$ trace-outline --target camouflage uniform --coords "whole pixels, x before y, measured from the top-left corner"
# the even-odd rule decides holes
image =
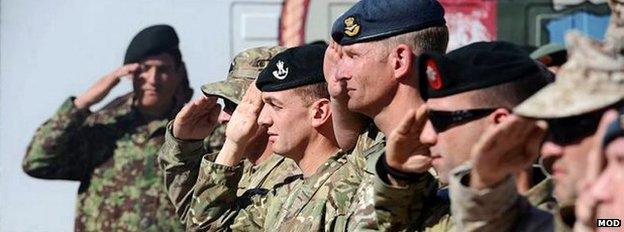
[[[418,216],[432,215],[428,218],[439,216],[437,203],[427,207],[422,204],[434,199],[434,194],[437,183],[431,175],[425,175],[419,180],[415,180],[413,185],[403,188],[398,188],[388,185],[378,177],[376,167],[378,159],[385,153],[385,137],[372,123],[367,130],[359,136],[351,157],[353,162],[359,171],[358,175],[361,180],[349,215],[347,227],[348,231],[357,231],[368,230],[372,231],[381,230],[395,231],[405,229],[408,224],[420,225],[424,222]],[[409,200],[413,204],[406,204]],[[418,219],[422,223],[415,223]],[[448,209],[448,206],[442,208]]]
[[[368,155],[373,153],[366,153],[369,149],[385,141],[385,136],[371,123],[365,131],[359,135],[355,146],[351,152],[352,156],[349,156],[351,162],[357,167],[361,170],[362,175],[366,172]]]
[[[173,136],[171,130],[171,125],[168,125],[166,134],[165,142],[159,153],[159,161],[165,177],[165,185],[172,203],[174,204],[178,215],[183,222],[199,222],[202,215],[198,215],[194,212],[201,212],[203,206],[197,202],[202,202],[202,199],[194,199],[193,194],[196,189],[206,185],[197,177],[202,171],[201,162],[213,162],[218,153],[212,153],[206,148],[216,133],[202,141],[187,141],[178,139]],[[271,155],[268,159],[256,166],[247,160],[242,161],[243,172],[241,183],[238,185],[237,196],[241,196],[247,192],[250,194],[254,192],[267,192],[276,185],[283,182],[286,178],[299,174],[300,170],[293,161],[278,155]],[[218,128],[225,128],[223,125]]]
[[[162,180],[162,173],[156,164],[156,154],[164,139],[166,119],[146,121],[136,109],[132,107],[133,93],[118,98],[96,113],[77,109],[72,98],[65,101],[54,115],[37,130],[29,146],[23,162],[23,168],[26,173],[36,178],[75,180],[80,181],[75,226],[75,231],[177,231],[183,228],[175,216],[174,208],[168,201]]]
[[[557,202],[553,196],[554,184],[551,178],[547,178],[532,187],[525,195],[525,196],[530,204],[542,210],[550,212],[554,212],[557,207]]]
[[[453,203],[452,210],[454,219],[458,224],[458,229],[462,231],[553,231],[553,218],[550,213],[541,210],[531,204],[526,198],[519,195],[516,190],[514,178],[509,177],[500,184],[490,189],[486,189],[479,191],[473,190],[463,184],[467,182],[471,167],[468,165],[463,165],[454,170],[450,178],[451,199]],[[557,231],[567,231],[563,225],[556,225]]]
[[[450,212],[450,203],[448,187],[437,188],[439,183],[429,175],[425,176],[420,180],[415,180],[408,188],[403,190],[387,186],[383,189],[373,187],[377,185],[386,185],[377,175],[376,168],[377,161],[385,151],[385,137],[380,133],[372,140],[370,134],[377,134],[374,130],[370,130],[360,136],[353,155],[365,161],[363,179],[357,191],[352,214],[349,219],[348,231],[369,230],[384,230],[395,231],[399,230],[410,231],[454,231],[454,225]],[[553,210],[555,202],[551,195],[552,189],[552,182],[549,178],[529,189],[527,196],[531,204],[540,208]],[[357,156],[355,152],[363,152],[362,156]],[[412,202],[408,205],[404,202]]]
[[[342,152],[338,152],[330,158],[310,177],[304,178],[300,175],[292,176],[276,187],[266,192],[254,192],[237,197],[238,184],[243,174],[243,169],[242,165],[231,167],[220,165],[204,159],[198,179],[198,183],[203,183],[193,193],[196,204],[203,207],[193,207],[196,215],[203,215],[203,218],[195,218],[197,223],[193,229],[206,230],[272,231],[343,231],[346,227],[347,214],[360,179],[356,175],[356,167],[347,160],[349,155]]]
[[[404,230],[409,224],[425,215],[423,213],[425,209],[425,199],[429,199],[435,191],[437,184],[433,176],[427,173],[407,187],[399,188],[392,186],[381,180],[377,173],[376,165],[379,158],[381,158],[385,151],[385,142],[380,142],[365,151],[366,164],[361,182],[358,188],[356,198],[350,214],[348,228],[349,231],[356,231],[367,230],[374,231],[378,230],[387,231],[393,231]],[[407,205],[406,202],[412,202]]]

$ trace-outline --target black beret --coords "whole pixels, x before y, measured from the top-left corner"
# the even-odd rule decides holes
[[[444,18],[444,10],[440,3],[436,0],[361,0],[353,6],[335,21],[332,28],[332,36],[333,40],[342,45],[346,45],[363,42],[378,40],[396,35],[428,28],[436,26],[444,26],[446,22]]]
[[[320,44],[311,44],[302,46],[290,48],[278,54],[272,58],[267,66],[259,75],[256,82],[256,86],[263,92],[272,92],[290,89],[302,86],[325,82],[323,71],[323,62],[325,51],[328,45]]]
[[[425,53],[419,56],[418,61],[419,76],[421,92],[428,98],[434,98],[443,97],[472,90],[485,88],[521,79],[530,75],[542,73],[537,63],[529,57],[528,53],[518,46],[511,43],[497,41],[499,42],[479,42],[468,45],[455,50],[445,55],[434,53]]]
[[[153,25],[142,30],[133,38],[128,47],[125,55],[124,64],[140,62],[139,61],[147,56],[156,55],[162,52],[178,47],[179,40],[174,28],[168,25]]]

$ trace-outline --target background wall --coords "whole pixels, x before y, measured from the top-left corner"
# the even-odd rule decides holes
[[[72,231],[77,187],[77,182],[39,180],[26,176],[21,169],[21,162],[28,143],[36,128],[54,113],[58,107],[67,97],[81,93],[98,79],[121,65],[126,48],[131,38],[141,29],[152,24],[165,23],[175,26],[181,41],[180,47],[188,69],[191,83],[197,98],[200,84],[225,78],[231,55],[250,45],[267,45],[276,44],[278,19],[280,7],[279,1],[260,0],[248,1],[224,0],[186,0],[182,1],[162,0],[138,0],[134,1],[116,0],[97,1],[89,0],[1,0],[0,5],[0,216],[0,231]],[[103,102],[107,102],[114,97],[131,90],[131,82],[126,80],[118,85]],[[243,16],[252,19],[256,16],[264,20],[241,20]],[[250,34],[249,29],[267,28]],[[237,13],[239,7],[246,11]],[[243,28],[236,31],[232,28]]]

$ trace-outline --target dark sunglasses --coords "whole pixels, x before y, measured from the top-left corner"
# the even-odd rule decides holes
[[[586,137],[593,135],[596,131],[604,111],[593,112],[577,116],[547,120],[548,126],[548,134],[546,139],[556,144],[563,145],[574,143]]]
[[[490,114],[496,110],[496,108],[489,109],[474,109],[451,111],[446,111],[428,110],[428,117],[432,125],[436,132],[442,132],[452,127],[452,126],[461,124],[465,123],[482,118]]]
[[[223,111],[227,112],[231,114],[232,113],[236,110],[237,106],[237,104],[225,98],[223,98],[224,105],[223,110]]]

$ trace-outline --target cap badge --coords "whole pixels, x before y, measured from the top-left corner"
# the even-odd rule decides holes
[[[433,59],[429,59],[426,63],[427,68],[426,69],[426,73],[429,84],[434,90],[438,90],[442,88],[442,81],[439,69],[437,65]]]
[[[276,63],[278,70],[273,71],[272,73],[274,77],[280,80],[282,80],[287,77],[289,70],[287,66],[284,70],[284,62],[280,60]]]
[[[349,16],[351,17],[348,17],[344,20],[345,28],[344,32],[347,36],[352,37],[358,35],[360,31],[360,25],[358,24],[353,16]]]

